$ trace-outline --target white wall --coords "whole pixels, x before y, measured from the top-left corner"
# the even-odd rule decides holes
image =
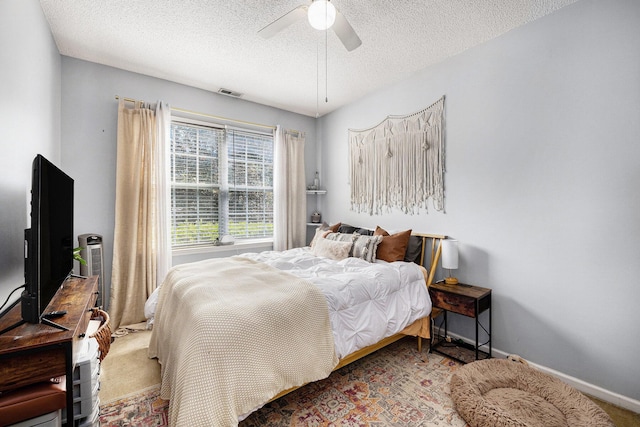
[[[315,119],[286,111],[220,95],[167,81],[67,57],[62,57],[62,161],[64,170],[76,180],[75,215],[75,234],[94,233],[103,235],[103,250],[105,258],[105,274],[106,294],[110,285],[115,214],[117,103],[115,96],[138,99],[153,103],[160,99],[172,106],[202,113],[269,125],[279,124],[288,129],[295,129],[306,133],[306,152],[307,176],[310,181],[315,170]],[[219,252],[204,254],[174,255],[174,265],[207,257],[225,255]],[[104,300],[109,302],[109,294]]]
[[[425,70],[398,84],[379,91],[321,119],[318,137],[324,160],[323,175],[328,188],[326,214],[331,220],[372,227],[407,228],[450,235],[460,240],[461,262],[457,275],[462,281],[493,288],[493,346],[629,398],[640,400],[640,373],[637,362],[640,351],[640,283],[640,142],[640,3],[636,0],[584,0]],[[412,216],[396,212],[389,215],[370,216],[349,211],[347,128],[363,129],[378,123],[387,115],[409,114],[427,106],[446,94],[446,213],[431,212]],[[475,332],[465,318],[453,323],[454,331],[471,338]]]
[[[2,178],[0,182],[0,306],[14,288],[24,284],[24,229],[29,227],[31,175],[31,164],[36,154],[40,153],[60,167],[60,57],[39,4],[37,0],[1,0],[0,5],[0,86],[1,91],[0,104],[0,169]],[[20,291],[11,296],[11,302],[20,296]]]

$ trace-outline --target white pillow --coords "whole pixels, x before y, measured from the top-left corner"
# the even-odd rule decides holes
[[[329,258],[335,260],[341,260],[348,257],[353,243],[349,242],[332,241],[324,238],[318,238],[315,242],[311,250],[312,254],[316,256]]]
[[[312,240],[308,246],[313,247],[317,240],[318,240],[324,237],[324,235],[330,232],[331,231],[327,229],[329,228],[318,227],[315,232],[315,234]]]

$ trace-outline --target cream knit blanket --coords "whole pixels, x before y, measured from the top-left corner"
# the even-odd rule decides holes
[[[232,257],[179,265],[170,270],[161,289],[148,356],[158,358],[162,366],[161,398],[170,400],[169,413],[169,426],[234,426],[238,424],[238,417],[259,407],[283,390],[327,377],[339,361],[336,356],[325,297],[313,284],[264,264],[243,257]]]

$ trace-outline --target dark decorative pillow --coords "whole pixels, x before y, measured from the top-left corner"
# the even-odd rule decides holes
[[[378,247],[376,257],[387,262],[403,261],[404,259],[412,229],[408,230],[391,235],[385,230],[377,226],[373,236],[384,236]]]
[[[357,227],[354,227],[347,224],[341,224],[339,228],[333,232],[337,232],[347,234],[353,234],[354,231],[356,231]]]
[[[420,255],[421,257],[423,239],[419,236],[410,236],[404,258],[406,262],[420,263]]]
[[[361,235],[363,235],[372,236],[374,233],[374,231],[369,229],[361,228],[359,228],[355,230],[355,232]]]

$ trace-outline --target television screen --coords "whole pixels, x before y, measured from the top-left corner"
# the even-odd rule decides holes
[[[38,323],[48,304],[73,269],[73,215],[74,181],[66,174],[41,155],[37,155],[33,162],[31,200],[31,229],[25,232],[26,249],[25,260],[25,274],[26,288],[21,299],[23,320],[32,323]]]

